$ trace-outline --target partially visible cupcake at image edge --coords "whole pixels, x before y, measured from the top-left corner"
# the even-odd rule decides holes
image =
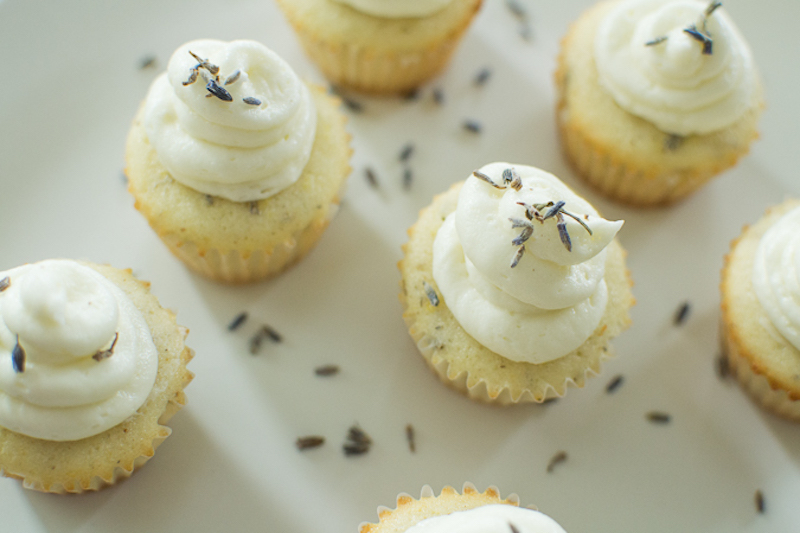
[[[668,204],[685,198],[721,172],[735,165],[758,136],[757,124],[764,106],[762,83],[749,47],[720,2],[702,2],[695,0],[613,0],[599,3],[585,12],[571,27],[563,42],[556,73],[558,123],[563,150],[577,174],[605,196],[627,204],[645,206]]]
[[[78,493],[101,489],[125,479],[152,457],[157,447],[172,433],[165,424],[185,403],[184,389],[194,376],[185,367],[194,354],[184,343],[188,330],[177,325],[173,313],[161,307],[149,290],[149,283],[137,280],[130,271],[91,263],[66,260],[48,260],[0,272],[0,474],[21,480],[25,488],[54,493]]]
[[[610,340],[630,325],[629,308],[634,304],[624,251],[615,238],[623,222],[604,220],[590,204],[578,196],[553,175],[531,166],[492,162],[432,201],[409,231],[409,242],[403,247],[404,259],[398,264],[402,276],[400,297],[408,330],[429,367],[448,385],[476,400],[500,404],[543,401],[564,395],[569,385],[583,387],[587,376],[599,373],[602,361],[612,356]]]
[[[800,200],[788,200],[768,210],[764,216],[753,225],[744,229],[742,233],[732,244],[722,272],[721,291],[722,326],[721,331],[723,354],[727,359],[731,373],[736,376],[742,386],[759,405],[785,418],[800,421],[800,285]]]
[[[379,523],[362,523],[359,528],[359,533],[446,533],[456,531],[463,533],[565,533],[564,529],[552,518],[534,509],[519,507],[519,500],[515,493],[503,499],[496,488],[491,487],[481,494],[471,483],[464,483],[461,495],[451,487],[444,487],[439,496],[435,495],[430,486],[423,487],[420,498],[416,499],[407,494],[401,494],[397,497],[395,509],[378,507]]]
[[[166,72],[155,80],[130,129],[126,150],[126,173],[136,206],[169,249],[191,269],[217,282],[242,283],[273,277],[299,260],[313,248],[335,214],[350,168],[350,138],[337,99],[327,95],[322,88],[304,84],[285,61],[259,42],[242,40],[237,41],[197,40],[182,45],[172,55]]]
[[[307,55],[314,61],[331,83],[342,88],[373,94],[401,94],[410,92],[435,76],[444,69],[467,29],[480,8],[482,0],[276,0],[294,28]]]

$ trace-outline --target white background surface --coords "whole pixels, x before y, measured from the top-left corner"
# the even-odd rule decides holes
[[[172,420],[173,433],[147,465],[122,485],[95,494],[61,497],[24,490],[16,480],[0,479],[1,530],[21,532],[186,531],[354,532],[361,521],[375,521],[377,505],[393,506],[397,493],[474,482],[481,490],[492,484],[555,517],[570,533],[635,531],[772,532],[800,531],[800,427],[760,411],[732,384],[716,377],[719,271],[730,240],[771,205],[800,190],[797,177],[798,106],[797,102],[800,2],[732,0],[724,3],[751,44],[765,80],[768,105],[761,124],[762,138],[740,164],[684,203],[667,209],[636,210],[609,203],[579,184],[559,153],[555,132],[552,75],[560,37],[590,1],[523,1],[533,16],[534,41],[520,40],[515,21],[501,0],[487,0],[446,74],[424,89],[418,102],[362,99],[366,112],[351,116],[355,167],[342,209],[317,248],[299,266],[275,280],[242,288],[219,286],[189,273],[166,249],[135,210],[122,178],[124,141],[132,117],[149,84],[179,44],[198,37],[258,39],[277,51],[306,79],[322,80],[272,1],[40,1],[0,0],[0,49],[3,71],[0,137],[0,269],[52,257],[82,258],[132,269],[191,331],[188,343],[197,353],[190,367],[197,377],[187,390],[189,405]],[[619,238],[627,249],[637,298],[632,327],[614,342],[618,356],[582,390],[572,389],[556,404],[502,409],[474,403],[441,385],[416,352],[401,320],[396,266],[407,228],[432,197],[486,162],[498,160],[537,165],[562,177],[609,217],[627,220]],[[357,421],[376,443],[366,456],[346,459],[340,450],[348,427]],[[274,326],[286,341],[249,355],[247,339],[262,322]],[[403,191],[398,153],[407,142],[414,142],[412,190]],[[295,437],[313,434],[328,438],[323,448],[300,453],[294,448]],[[672,326],[673,312],[688,299],[692,311],[683,327]],[[670,413],[673,423],[661,427],[644,419],[651,409]],[[316,378],[313,368],[330,363],[342,367],[337,377]],[[417,453],[409,453],[403,432],[409,422],[417,429]],[[473,136],[460,128],[466,117],[481,121],[484,133]],[[471,79],[486,65],[493,75],[484,88],[474,88]],[[235,334],[225,328],[241,310],[251,317]],[[758,488],[766,495],[767,514],[757,515],[753,495]],[[548,475],[547,462],[560,449],[569,459]],[[615,395],[605,394],[605,385],[618,373],[626,379]],[[431,86],[442,87],[447,102],[440,109],[432,102]],[[381,187],[369,188],[362,169],[373,166]],[[142,57],[156,55],[156,69],[139,70]]]

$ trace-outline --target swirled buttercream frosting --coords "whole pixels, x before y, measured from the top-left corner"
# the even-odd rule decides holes
[[[129,418],[145,402],[154,384],[158,366],[158,354],[143,316],[123,291],[100,274],[90,268],[69,260],[49,260],[0,272],[0,278],[7,280],[8,286],[0,295],[0,426],[31,437],[55,441],[79,440],[102,432]]]
[[[271,197],[298,180],[310,157],[316,130],[317,112],[309,91],[286,62],[260,43],[244,40],[228,42],[213,40],[198,40],[184,44],[173,53],[166,72],[154,81],[146,98],[143,122],[147,136],[161,163],[175,180],[197,191],[239,202],[252,201]]]
[[[351,7],[357,10],[370,15],[387,18],[424,17],[440,11],[454,0],[334,0],[334,1]]]
[[[735,123],[754,104],[758,78],[749,47],[723,9],[706,2],[691,0],[623,0],[608,13],[598,27],[594,47],[594,55],[600,84],[607,90],[621,108],[648,121],[664,132],[677,135],[708,134]]]
[[[488,349],[510,360],[539,364],[565,356],[585,342],[599,324],[608,300],[608,291],[604,280],[606,249],[624,222],[603,220],[586,201],[576,195],[555,176],[534,167],[494,162],[483,167],[466,180],[460,192],[456,210],[445,219],[435,238],[433,252],[433,276],[449,309],[467,333]]]
[[[772,323],[782,336],[792,344],[796,349],[800,350],[800,208],[796,208],[784,215],[764,233],[760,241],[755,254],[752,280],[755,293],[759,302]]]
[[[509,505],[493,504],[426,519],[407,529],[405,533],[509,533],[513,531],[520,533],[566,533],[564,529],[551,518],[544,514],[534,510]]]

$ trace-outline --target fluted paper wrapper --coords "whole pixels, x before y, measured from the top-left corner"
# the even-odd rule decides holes
[[[461,494],[449,486],[444,487],[437,497],[430,486],[426,485],[422,488],[419,500],[405,493],[400,493],[396,499],[396,508],[392,509],[380,505],[377,510],[379,518],[379,523],[361,523],[358,529],[359,533],[402,533],[417,523],[425,519],[492,504],[503,504],[519,506],[519,497],[515,494],[511,494],[505,498],[501,497],[497,487],[491,486],[484,492],[480,493],[472,483],[466,482],[463,486]]]

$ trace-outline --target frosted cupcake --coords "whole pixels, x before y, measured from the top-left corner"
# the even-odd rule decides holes
[[[193,353],[183,345],[187,330],[178,326],[172,313],[162,308],[148,289],[149,285],[134,278],[128,270],[65,260],[49,260],[0,272],[0,467],[0,473],[21,480],[26,488],[55,493],[76,493],[103,488],[125,478],[152,457],[157,446],[172,432],[164,424],[185,404],[184,388],[193,377],[185,368]]]
[[[543,401],[564,394],[569,383],[582,388],[587,375],[598,373],[602,361],[611,355],[609,341],[629,325],[628,309],[633,303],[623,250],[614,238],[623,223],[607,221],[554,176],[534,167],[493,162],[435,199],[409,230],[409,242],[404,246],[405,258],[399,263],[405,322],[423,357],[442,381],[474,399],[502,404]]]
[[[249,282],[274,276],[304,256],[313,247],[337,211],[339,198],[349,171],[350,141],[338,100],[327,96],[320,87],[306,86],[283,60],[258,42],[201,40],[182,45],[171,57],[167,71],[154,81],[129,133],[126,152],[129,191],[135,196],[135,205],[173,253],[190,268],[214,280],[232,283]]]
[[[732,372],[755,401],[779,415],[800,421],[800,310],[800,289],[797,282],[800,276],[800,201],[789,200],[771,209],[753,226],[745,229],[740,237],[733,242],[722,273],[722,344]]]
[[[518,507],[519,501],[515,494],[503,500],[495,488],[491,487],[483,493],[479,493],[472,484],[466,483],[463,488],[463,493],[459,494],[451,487],[445,487],[439,496],[435,496],[430,487],[426,485],[422,490],[420,499],[416,500],[407,494],[398,495],[396,509],[379,508],[379,522],[375,524],[365,523],[360,526],[359,533],[443,533],[456,531],[463,533],[565,533],[564,529],[548,516],[535,510]]]
[[[757,122],[764,104],[759,76],[749,47],[719,2],[708,3],[691,0],[625,0],[600,3],[583,14],[564,38],[556,76],[558,99],[557,118],[564,152],[580,176],[602,193],[625,203],[644,206],[671,203],[692,193],[717,174],[735,164],[757,136]]]
[[[482,0],[277,0],[280,6],[295,29],[306,52],[333,84],[352,90],[378,94],[407,93],[438,74],[445,66],[481,5]]]

